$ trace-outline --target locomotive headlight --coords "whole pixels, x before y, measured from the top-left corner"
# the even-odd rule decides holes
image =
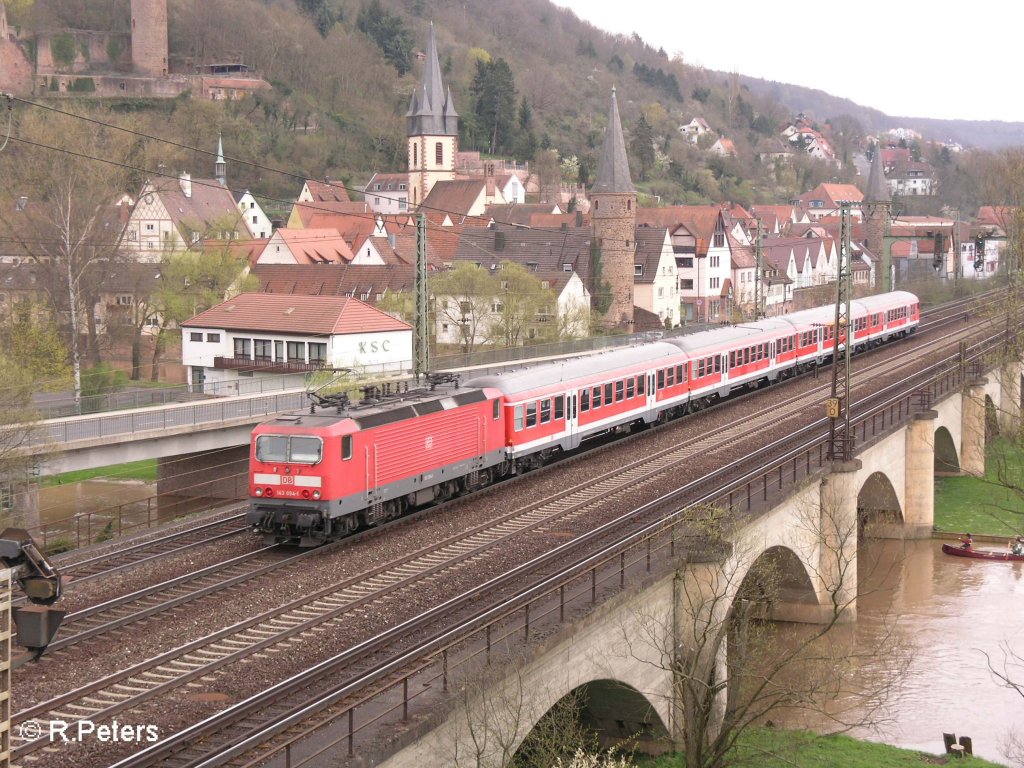
[[[318,490],[314,490],[312,495],[315,500],[319,500],[321,497],[321,492]]]
[[[254,489],[254,495],[260,498],[263,494],[263,489],[258,487]]]

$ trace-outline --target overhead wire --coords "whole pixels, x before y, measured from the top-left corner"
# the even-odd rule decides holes
[[[104,163],[135,172],[177,181],[179,176],[160,170],[148,169],[119,161],[90,155],[65,148],[49,145],[12,135],[11,139],[16,142],[41,149],[59,152],[82,159]],[[379,214],[372,211],[368,213],[340,213],[312,202],[295,203],[295,201],[261,195],[264,199],[288,205],[301,205],[309,209],[327,214],[347,216],[376,223],[378,216],[394,216],[412,219],[409,225],[413,225],[417,214]],[[218,182],[196,178],[190,179],[191,185],[223,190],[226,189],[236,195],[238,191]],[[432,222],[428,216],[426,222],[428,230],[448,236],[458,236],[461,242],[462,233],[456,233],[439,223]],[[462,220],[471,219],[489,222],[491,217],[463,215],[441,209],[431,209],[437,212],[453,215]],[[466,241],[468,245],[489,256],[494,256],[491,252],[474,242]],[[512,225],[517,228],[532,229],[525,225]],[[241,244],[252,241],[237,241]],[[398,224],[404,229],[406,224]]]
[[[53,106],[15,96],[13,99],[26,105],[35,107],[68,117],[82,120],[100,126],[123,132],[137,137],[167,144],[177,148],[214,157],[218,156],[217,152],[187,145],[173,140],[149,134],[90,117],[59,109]],[[305,181],[314,180],[312,175],[297,173],[232,156],[224,155],[225,162],[237,163],[261,170]],[[427,206],[426,210],[443,214],[476,219],[489,222],[491,217],[480,215],[470,215],[456,211]],[[316,181],[330,187],[360,194],[366,194],[365,190],[349,186],[332,180]],[[373,195],[397,203],[402,198],[383,195]],[[292,204],[296,201],[282,201],[271,197],[260,195],[265,199]],[[529,225],[516,225],[529,229]],[[161,174],[173,178],[177,178],[169,174]],[[422,203],[419,208],[424,209]]]

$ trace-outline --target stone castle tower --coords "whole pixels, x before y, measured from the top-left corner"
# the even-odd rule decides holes
[[[135,73],[158,77],[168,75],[168,25],[167,0],[131,0],[131,48],[133,69]]]
[[[884,257],[884,240],[886,236],[891,204],[891,198],[884,174],[881,143],[877,142],[874,152],[863,207],[865,242],[866,248],[882,260]]]
[[[424,63],[423,81],[412,96],[407,117],[409,186],[409,202],[411,209],[419,206],[437,181],[455,179],[455,164],[458,147],[458,115],[454,107],[450,91],[443,88],[433,25],[431,25]]]
[[[613,87],[603,148],[598,166],[596,182],[591,189],[591,214],[596,245],[600,253],[603,279],[611,293],[611,301],[604,324],[609,328],[622,327],[631,331],[633,320],[633,306],[636,212],[637,195],[631,181],[615,90]],[[594,291],[602,291],[602,286],[594,285]]]

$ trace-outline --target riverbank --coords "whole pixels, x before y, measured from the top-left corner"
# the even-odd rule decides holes
[[[733,766],[756,766],[760,768],[820,768],[824,766],[840,766],[844,768],[919,768],[923,765],[944,765],[949,763],[968,768],[1005,768],[1000,765],[980,758],[954,759],[950,755],[932,754],[864,741],[840,735],[820,736],[807,731],[795,731],[764,727],[747,729],[742,736],[729,764]],[[684,757],[678,753],[647,759],[638,759],[636,765],[642,768],[685,768]]]
[[[999,537],[1008,537],[1024,533],[1024,454],[1016,444],[1000,436],[986,447],[985,477],[957,476],[937,477],[935,485],[935,530],[942,532],[980,534]]]

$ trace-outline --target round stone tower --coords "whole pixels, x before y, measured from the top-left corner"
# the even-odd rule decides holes
[[[167,0],[131,0],[131,39],[133,70],[137,74],[152,76],[165,76],[168,72],[168,27]]]
[[[610,291],[610,301],[605,317],[605,327],[632,330],[633,319],[636,210],[637,195],[631,181],[615,91],[613,87],[603,150],[597,170],[597,179],[591,190],[591,214],[595,240],[600,256],[602,285],[593,285],[594,292]]]

